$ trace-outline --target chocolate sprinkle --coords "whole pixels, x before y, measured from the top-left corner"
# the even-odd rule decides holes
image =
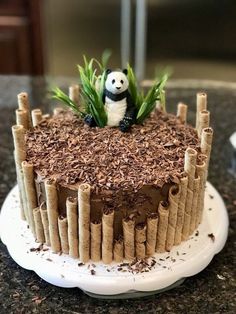
[[[215,241],[215,237],[213,233],[209,233],[211,234],[208,234],[208,236],[212,241],[213,243]]]
[[[160,187],[165,183],[178,182],[184,170],[184,155],[187,148],[191,147],[200,151],[197,134],[193,127],[181,124],[179,120],[174,115],[158,112],[143,125],[134,125],[129,133],[123,133],[117,128],[90,128],[70,112],[65,112],[44,120],[26,134],[27,160],[32,163],[39,176],[43,178],[52,178],[64,186],[85,183],[89,183],[97,193],[103,190],[130,190],[137,191],[144,185],[151,185],[155,187]]]
[[[43,244],[41,244],[36,248],[30,248],[30,252],[40,252],[43,248]]]
[[[149,258],[139,259],[135,258],[134,260],[129,263],[122,263],[119,265],[118,266],[117,271],[122,272],[128,272],[134,274],[142,273],[144,272],[148,272],[153,268],[154,268],[156,264],[158,264],[155,259],[156,258],[147,259]]]

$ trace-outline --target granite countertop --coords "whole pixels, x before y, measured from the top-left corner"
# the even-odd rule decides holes
[[[77,288],[69,289],[58,288],[47,283],[38,277],[34,272],[25,270],[16,264],[9,255],[4,244],[0,240],[0,313],[127,313],[236,313],[236,250],[235,246],[236,240],[236,180],[229,172],[231,151],[228,139],[236,129],[236,84],[220,83],[197,81],[170,81],[167,91],[167,110],[174,112],[178,101],[182,101],[189,105],[188,120],[194,124],[195,100],[196,92],[204,90],[208,93],[209,110],[211,111],[211,124],[215,131],[213,151],[209,174],[209,181],[215,186],[222,196],[227,206],[230,221],[229,236],[225,247],[213,260],[207,268],[200,273],[186,280],[181,286],[160,294],[139,299],[121,300],[101,300],[90,298]],[[15,123],[16,94],[24,90],[29,93],[33,109],[40,106],[46,113],[52,106],[47,96],[46,82],[41,78],[37,78],[10,76],[0,76],[0,106],[1,110],[0,123],[1,144],[0,149],[0,202],[1,206],[7,194],[15,184],[15,173],[14,162],[12,153],[13,149],[10,126]],[[62,78],[59,84],[63,86],[68,80]]]

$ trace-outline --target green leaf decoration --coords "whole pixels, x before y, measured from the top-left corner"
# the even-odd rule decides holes
[[[74,113],[83,117],[85,116],[85,113],[79,109],[78,105],[69,98],[69,96],[64,93],[60,88],[57,87],[52,90],[53,95],[52,98],[55,99],[56,99],[64,103],[64,105],[65,105],[74,111]]]
[[[107,122],[107,117],[104,104],[103,103],[102,97],[105,81],[105,74],[106,76],[105,70],[101,76],[99,86],[99,90],[97,90],[95,85],[98,78],[96,74],[96,69],[93,69],[93,65],[94,59],[91,59],[89,63],[84,56],[84,67],[78,66],[81,82],[81,90],[83,101],[86,105],[86,112],[92,115],[96,123],[100,127],[104,127]]]
[[[136,77],[132,68],[129,64],[127,64],[127,68],[128,74],[127,74],[129,82],[129,90],[131,97],[137,108],[138,109],[141,107],[143,100],[144,97],[142,92],[139,92],[138,87],[138,85]]]
[[[111,50],[107,49],[103,52],[101,60],[102,59],[101,63],[103,72],[107,67],[107,65],[112,53]]]
[[[97,65],[100,71],[100,72],[104,72],[106,70],[108,62],[110,58],[111,54],[111,50],[107,49],[103,52],[101,59],[101,61],[100,63],[97,59],[93,58],[93,60]]]
[[[83,56],[84,66],[78,65],[78,69],[80,77],[81,89],[79,106],[75,103],[59,88],[55,88],[52,90],[53,96],[51,97],[62,102],[79,116],[84,117],[88,114],[91,114],[98,126],[103,128],[107,123],[107,116],[103,100],[103,95],[106,77],[106,69],[108,61],[111,55],[111,50],[105,50],[101,58],[101,62],[94,58],[88,60],[86,56]],[[148,91],[145,96],[143,91],[139,89],[138,82],[131,66],[127,64],[129,87],[129,91],[133,101],[137,108],[136,124],[142,124],[146,118],[148,118],[151,112],[155,109],[157,100],[160,101],[162,110],[166,112],[165,103],[165,93],[164,89],[169,76],[167,71],[158,79],[154,83],[152,87]]]
[[[139,124],[143,123],[144,121],[156,107],[156,102],[158,99],[161,103],[161,107],[164,112],[166,111],[165,104],[165,95],[164,88],[168,79],[168,75],[166,72],[160,79],[160,81],[155,81],[153,86],[149,90],[147,94],[144,98],[142,103],[138,111],[136,119],[136,123]]]

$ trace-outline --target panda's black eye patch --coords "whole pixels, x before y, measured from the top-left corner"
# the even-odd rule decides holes
[[[113,85],[115,83],[115,79],[113,79],[112,82]]]
[[[120,80],[121,84],[123,84],[125,82],[122,80]]]

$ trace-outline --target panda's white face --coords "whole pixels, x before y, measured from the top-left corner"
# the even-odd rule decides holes
[[[119,94],[123,92],[128,89],[128,85],[129,85],[127,77],[123,72],[119,71],[113,71],[107,75],[107,80],[106,78],[105,86],[107,90],[114,94]]]

